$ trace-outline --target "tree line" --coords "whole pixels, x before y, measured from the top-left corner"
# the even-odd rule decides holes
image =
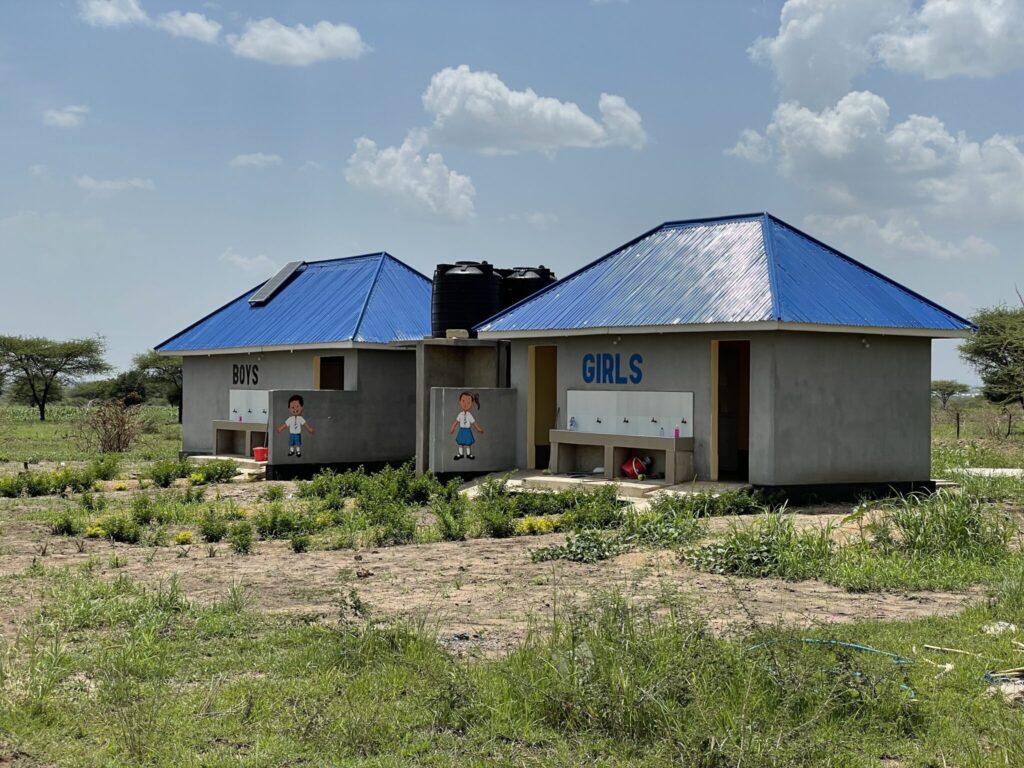
[[[103,374],[111,374],[112,368],[105,359],[106,343],[101,337],[59,341],[42,337],[0,336],[0,394],[8,402],[36,407],[40,420],[45,422],[47,405],[63,401],[117,401],[127,406],[149,402],[166,402],[177,407],[179,423],[182,417],[182,369],[180,357],[168,357],[151,350],[134,356],[132,368],[102,379]]]

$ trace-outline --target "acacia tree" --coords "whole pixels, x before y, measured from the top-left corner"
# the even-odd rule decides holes
[[[1024,308],[993,307],[979,310],[971,319],[977,328],[975,333],[959,347],[961,357],[976,369],[983,383],[983,392],[987,399],[1004,405],[1017,404],[1024,406]]]
[[[966,394],[970,391],[969,387],[965,384],[952,380],[933,380],[931,383],[931,394],[940,401],[941,407],[945,410],[950,399],[955,396]]]
[[[182,361],[180,357],[167,357],[153,350],[134,356],[133,363],[136,369],[144,374],[152,381],[162,386],[169,402],[178,408],[178,422],[182,423],[182,394],[183,390],[182,367]]]
[[[45,421],[47,404],[55,390],[64,385],[69,385],[84,376],[99,374],[109,371],[110,367],[103,358],[105,344],[102,338],[75,339],[60,341],[39,337],[0,336],[0,367],[8,372],[16,383],[26,387],[31,396],[31,403],[38,408],[41,421]]]

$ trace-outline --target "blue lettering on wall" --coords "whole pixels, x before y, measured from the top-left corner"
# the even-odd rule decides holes
[[[583,356],[582,363],[582,376],[584,383],[595,383],[596,365],[595,355],[588,353]]]
[[[630,383],[635,384],[640,384],[643,375],[640,367],[643,361],[642,355],[636,353],[630,356],[629,361],[630,374],[629,379]]]
[[[636,352],[628,357],[628,376],[626,375],[622,355],[618,353],[585,353],[582,358],[582,379],[585,384],[614,384],[618,385],[633,384],[638,384],[642,381],[643,375],[642,369],[643,357]]]

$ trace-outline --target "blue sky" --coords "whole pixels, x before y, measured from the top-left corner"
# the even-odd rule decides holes
[[[961,314],[996,303],[1014,303],[1024,222],[1024,0],[791,0],[784,2],[685,2],[564,0],[560,2],[159,2],[155,0],[13,1],[5,4],[0,32],[0,253],[6,290],[0,308],[2,332],[66,337],[102,334],[117,367],[270,275],[279,264],[386,250],[429,275],[438,261],[485,259],[505,265],[544,263],[563,275],[665,220],[768,210]],[[949,342],[935,343],[934,376],[974,380]]]

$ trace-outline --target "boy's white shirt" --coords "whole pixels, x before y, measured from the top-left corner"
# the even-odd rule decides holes
[[[290,434],[301,434],[301,428],[305,425],[306,421],[301,415],[299,416],[289,416],[286,420],[286,424],[288,425]]]
[[[475,418],[469,411],[461,411],[457,416],[457,421],[460,428],[468,428],[475,423]]]

